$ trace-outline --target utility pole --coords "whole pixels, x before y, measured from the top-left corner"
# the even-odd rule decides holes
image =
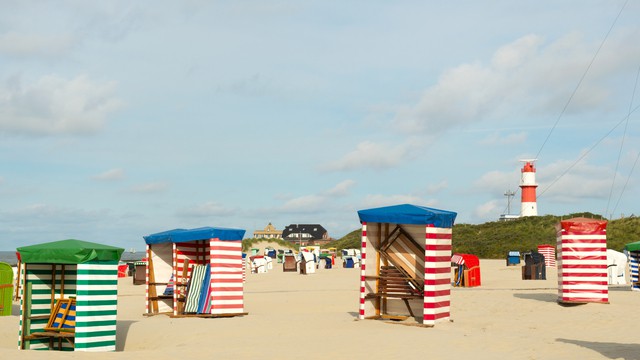
[[[508,190],[503,194],[508,197],[507,211],[507,215],[510,215],[511,211],[511,198],[515,196],[515,192],[510,190]]]

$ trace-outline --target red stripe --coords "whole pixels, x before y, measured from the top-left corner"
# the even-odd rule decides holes
[[[562,264],[561,268],[564,270],[565,269],[599,269],[606,268],[606,265],[590,264]]]
[[[360,309],[359,312],[360,315],[362,316],[366,315],[364,313],[364,309]]]
[[[575,293],[583,293],[602,294],[608,294],[608,290],[594,290],[588,289],[590,290],[584,289],[586,290],[576,289],[564,289],[563,287],[562,292],[563,294],[568,293],[568,294]]]
[[[442,312],[444,313],[430,314],[425,314],[423,319],[426,321],[434,321],[439,319],[446,318],[450,316],[450,313],[448,312]]]
[[[561,259],[564,260],[604,260],[608,259],[606,255],[601,256],[595,255],[582,255],[584,256],[578,255],[562,255]],[[606,267],[606,265],[603,266]]]
[[[449,256],[425,256],[425,262],[440,263],[447,263],[447,264],[451,262],[451,257]]]
[[[604,231],[587,232],[585,231],[574,231],[562,230],[562,239],[563,243],[566,240],[573,242],[595,241],[607,241],[603,239],[576,239],[564,238],[565,236],[580,235],[597,235],[601,236],[606,235],[606,230]]]
[[[570,277],[568,276],[575,277],[605,277],[605,279],[608,275],[605,273],[578,273],[564,272],[560,274],[563,277]]]
[[[424,309],[433,309],[445,307],[450,306],[450,302],[448,301],[442,301],[440,302],[424,303]]]
[[[361,253],[361,259],[364,260],[366,259],[366,253]]]
[[[451,279],[429,279],[424,281],[425,286],[441,285],[450,284]]]
[[[608,285],[608,282],[606,281],[562,281],[561,284],[564,285]]]
[[[521,202],[536,202],[536,189],[537,185],[521,185]]]
[[[425,249],[425,250],[430,251],[449,251],[452,249],[452,245],[450,244],[426,244]]]
[[[427,239],[431,239],[450,240],[452,237],[452,233],[443,233],[427,232],[425,238]]]
[[[448,288],[447,290],[433,291],[424,291],[424,297],[429,297],[446,296],[450,296],[450,291]]]
[[[219,295],[215,296],[212,296],[211,299],[214,300],[243,300],[243,295],[235,296],[230,296]]]
[[[364,293],[365,291],[365,287],[360,287],[360,293]]]
[[[608,302],[608,298],[582,298],[578,297],[574,298],[570,297],[562,297],[563,302],[564,301],[573,302],[604,302],[604,303]]]
[[[223,305],[217,304],[212,304],[212,310],[217,309],[237,309],[241,311],[243,310],[243,305],[241,304],[227,304]]]
[[[428,274],[439,274],[450,273],[451,271],[451,267],[443,267],[439,268],[425,268],[425,273]]]

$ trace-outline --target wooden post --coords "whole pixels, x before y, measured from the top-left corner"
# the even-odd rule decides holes
[[[154,267],[153,266],[152,256],[148,256],[148,260],[149,282],[149,298],[151,302],[152,308],[152,313],[159,313],[158,304],[157,293],[155,281]],[[149,254],[151,255],[151,250]]]

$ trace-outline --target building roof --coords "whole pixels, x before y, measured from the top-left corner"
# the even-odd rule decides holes
[[[316,224],[290,224],[283,229],[282,237],[285,238],[292,234],[309,234],[309,237],[306,237],[306,239],[322,239],[327,232],[327,231],[322,225]]]

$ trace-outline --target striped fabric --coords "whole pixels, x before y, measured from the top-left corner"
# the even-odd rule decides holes
[[[453,254],[451,258],[451,263],[455,263],[457,265],[463,265],[464,263],[464,258],[461,256],[457,254]]]
[[[640,291],[640,287],[637,283],[639,280],[639,272],[640,256],[640,252],[635,251],[631,251],[629,254],[629,267],[631,283],[631,291]]]
[[[603,303],[608,303],[608,279],[606,245],[606,221],[585,219],[572,219],[561,222],[561,230],[558,245],[559,262],[558,269],[558,290],[559,302],[580,303],[594,302]]]
[[[21,301],[20,326],[18,344],[19,349],[23,347],[22,341],[23,329],[28,334],[36,332],[43,332],[56,301],[63,297],[68,298],[76,295],[77,274],[76,265],[28,264],[23,264]],[[49,340],[45,338],[31,340],[24,344],[24,349],[41,350],[45,350],[49,348]],[[28,304],[24,304],[27,296],[31,298],[29,310],[31,317],[41,317],[25,322],[26,315],[23,311]],[[65,341],[62,345],[62,351],[74,351],[73,347]],[[51,294],[53,280],[57,284],[53,300]],[[64,292],[61,294],[62,274],[64,271]],[[116,282],[117,280],[117,263],[116,265]],[[30,290],[30,294],[24,293]],[[55,280],[53,275],[55,272]]]
[[[210,242],[211,284],[211,314],[239,314],[244,312],[244,295],[243,280],[244,268],[242,257],[242,241],[221,241],[213,238]]]
[[[555,247],[551,245],[543,244],[545,245],[538,245],[538,252],[542,254],[544,256],[545,260],[545,266],[548,267],[556,267],[557,264],[556,261]]]
[[[51,290],[53,281],[57,282],[54,299],[76,297],[75,318],[75,348],[66,341],[62,341],[62,349],[68,351],[115,351],[116,339],[117,287],[118,262],[113,263],[68,265],[52,264],[25,264],[23,271],[23,291],[21,298],[21,306],[19,340],[18,344],[19,348],[34,349],[48,349],[48,339],[44,338],[31,340],[22,345],[23,328],[26,333],[42,332],[47,324],[52,308]],[[31,305],[29,310],[31,317],[42,315],[42,319],[33,319],[26,323],[25,314],[22,310],[30,304],[24,304],[27,297],[31,297]],[[64,282],[62,282],[62,272],[64,272]],[[31,294],[25,294],[30,289]],[[55,278],[51,275],[55,272]]]
[[[362,226],[361,249],[362,260],[361,261],[361,268],[360,291],[360,298],[359,319],[365,319],[365,308],[366,286],[366,265],[367,243],[368,242],[367,235],[367,223],[363,221]]]
[[[86,263],[77,265],[77,269],[76,328],[75,351],[115,351],[116,343],[117,288],[117,281],[118,262],[96,264]]]
[[[450,318],[450,303],[451,269],[452,233],[452,228],[438,228],[431,225],[426,225],[426,235],[424,265],[424,302],[423,325],[434,325],[439,322],[448,321]]]
[[[197,265],[193,267],[193,268],[189,282],[188,290],[184,312],[187,313],[197,313],[199,300],[200,299],[201,291],[207,268],[207,265]]]

